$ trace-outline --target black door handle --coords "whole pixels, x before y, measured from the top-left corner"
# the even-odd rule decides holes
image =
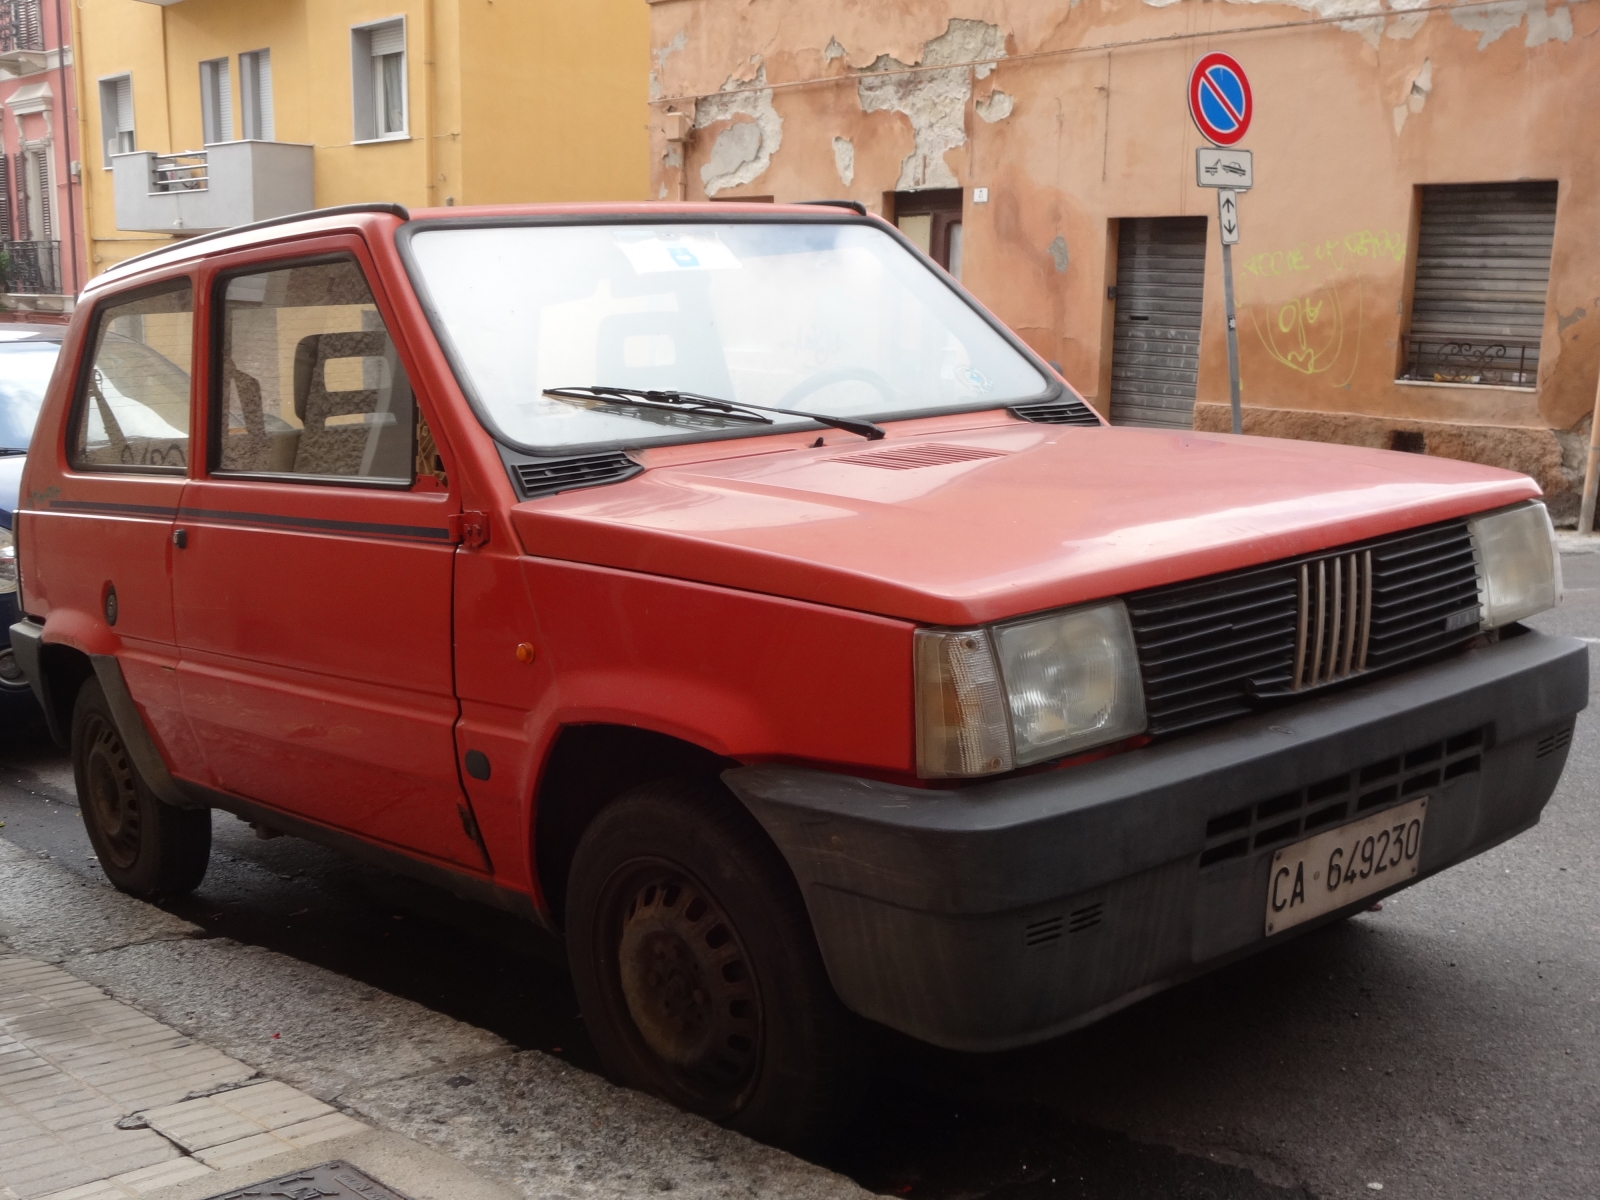
[[[180,528],[176,528],[173,532],[172,538],[174,546],[179,549],[184,549],[187,545],[187,533],[186,529]]]

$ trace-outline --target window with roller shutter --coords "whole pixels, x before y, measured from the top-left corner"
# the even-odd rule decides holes
[[[1405,341],[1405,361],[1401,379],[1473,385],[1531,387],[1536,383],[1550,272],[1558,186],[1554,181],[1422,186],[1410,326]]]
[[[401,18],[352,29],[352,69],[354,141],[365,142],[406,138],[408,134],[408,112],[405,20]]]

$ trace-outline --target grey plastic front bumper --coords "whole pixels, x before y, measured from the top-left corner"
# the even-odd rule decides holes
[[[1211,731],[1079,766],[950,790],[926,790],[787,766],[736,767],[722,777],[771,834],[799,880],[830,976],[842,1000],[857,1013],[926,1041],[955,1049],[994,1050],[1039,1041],[1082,1025],[1177,981],[1346,915],[1347,911],[1267,940],[1263,921],[1269,865],[1277,840],[1210,863],[1226,836],[1207,833],[1207,824],[1247,806],[1300,793],[1303,813],[1337,804],[1343,776],[1353,820],[1361,795],[1377,794],[1362,778],[1398,759],[1395,803],[1422,793],[1431,797],[1419,878],[1459,862],[1536,823],[1561,774],[1574,717],[1588,702],[1588,651],[1584,643],[1529,632],[1427,667],[1230,723]]]

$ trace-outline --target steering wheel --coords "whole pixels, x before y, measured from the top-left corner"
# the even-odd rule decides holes
[[[878,391],[885,401],[893,400],[897,394],[894,388],[881,374],[868,368],[853,366],[845,366],[821,370],[807,377],[785,392],[778,401],[776,407],[788,407],[808,395],[832,384],[851,380],[866,383]]]

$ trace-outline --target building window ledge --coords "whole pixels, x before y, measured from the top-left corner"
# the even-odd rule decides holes
[[[1488,383],[1478,383],[1466,381],[1446,381],[1420,380],[1400,378],[1393,381],[1398,385],[1412,387],[1439,388],[1469,388],[1481,391],[1495,391],[1519,394],[1537,394],[1537,386],[1524,386]]]
[[[402,133],[400,134],[392,134],[377,138],[361,139],[354,139],[350,145],[362,146],[383,144],[397,142],[406,142],[412,140],[410,133]]]

